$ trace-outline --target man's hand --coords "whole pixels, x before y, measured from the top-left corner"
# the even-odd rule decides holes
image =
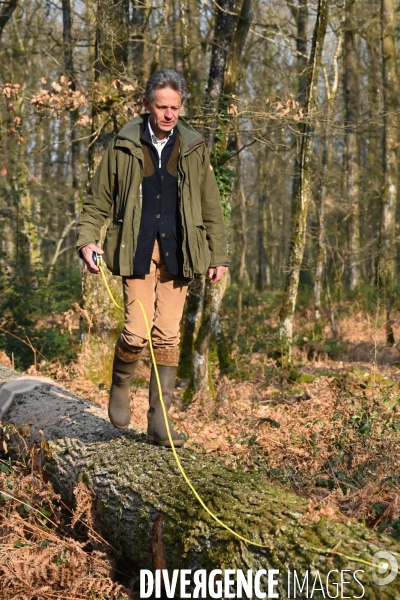
[[[90,272],[96,274],[100,273],[99,267],[94,264],[92,256],[93,252],[95,252],[100,255],[103,255],[103,250],[94,244],[88,244],[81,249],[81,253],[82,257]]]
[[[218,266],[216,267],[212,267],[208,269],[208,276],[210,280],[211,285],[215,284],[222,279],[228,267],[224,266]]]

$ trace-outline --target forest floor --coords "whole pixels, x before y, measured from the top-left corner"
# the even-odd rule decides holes
[[[171,414],[178,430],[187,435],[187,448],[222,458],[227,464],[247,471],[260,471],[276,484],[310,499],[310,505],[334,517],[339,512],[364,521],[372,528],[400,539],[400,353],[396,347],[386,347],[383,316],[363,310],[341,315],[339,339],[330,339],[328,327],[324,334],[326,341],[315,341],[307,308],[300,309],[295,328],[299,333],[294,350],[294,367],[284,371],[273,356],[276,349],[276,317],[264,318],[268,311],[260,298],[245,303],[243,320],[233,352],[233,366],[228,374],[219,374],[216,365],[214,374],[216,398],[197,397],[189,405],[184,402],[185,380],[179,380],[175,391],[175,404]],[[12,489],[16,501],[0,501],[0,556],[11,548],[19,556],[14,565],[21,578],[29,582],[27,556],[33,554],[26,549],[36,544],[36,581],[46,588],[46,578],[54,577],[51,560],[54,562],[54,552],[50,553],[45,541],[52,539],[44,534],[36,519],[54,519],[57,525],[46,524],[60,543],[59,557],[71,556],[65,561],[65,586],[68,582],[68,566],[79,563],[74,598],[131,598],[126,577],[115,581],[115,566],[105,543],[98,540],[92,516],[82,499],[74,518],[52,497],[47,484],[41,481],[40,475],[21,464],[0,463],[0,480],[3,488]],[[61,382],[65,387],[105,408],[109,390],[104,382],[96,385],[86,379],[79,362],[68,366],[42,365],[41,373]],[[151,367],[148,359],[142,360],[131,392],[132,423],[146,429],[147,389]],[[34,523],[33,530],[22,525],[27,519],[26,501],[32,502],[32,487],[39,515],[28,518]],[[227,336],[233,336],[229,328],[237,325],[229,311],[230,300],[228,293],[224,325]],[[396,339],[400,339],[400,322],[392,321]],[[56,598],[49,590],[34,598]],[[53,559],[39,559],[39,554],[52,554]],[[6,600],[12,596],[0,596]]]

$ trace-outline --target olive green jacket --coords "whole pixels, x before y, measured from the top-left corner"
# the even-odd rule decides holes
[[[113,216],[106,233],[103,258],[114,275],[129,276],[133,274],[134,259],[140,226],[142,205],[141,188],[144,166],[144,158],[140,140],[142,119],[140,115],[124,126],[107,148],[92,181],[88,195],[84,203],[77,228],[77,250],[91,243],[98,244],[101,228],[108,217]],[[183,236],[184,276],[191,277],[197,274],[205,274],[209,267],[228,266],[226,231],[217,184],[203,138],[184,119],[180,118],[177,125],[180,138],[180,153],[178,167],[179,202]]]

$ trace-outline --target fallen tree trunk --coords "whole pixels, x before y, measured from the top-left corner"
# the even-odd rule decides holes
[[[40,387],[11,398],[10,384],[5,384],[0,392],[0,416],[3,407],[3,424],[30,425],[28,444],[37,443],[44,437],[48,442],[50,453],[45,458],[44,470],[54,487],[68,504],[73,502],[73,489],[82,480],[95,494],[96,510],[104,537],[119,551],[141,569],[236,569],[258,571],[262,569],[279,569],[277,593],[279,598],[363,597],[372,600],[397,599],[400,593],[400,576],[384,587],[373,581],[371,567],[359,561],[371,562],[376,551],[389,551],[400,560],[399,545],[392,540],[370,530],[363,524],[326,511],[310,508],[310,502],[271,484],[265,477],[226,468],[222,461],[199,455],[190,450],[180,450],[179,455],[185,470],[208,507],[233,530],[255,542],[265,544],[265,548],[249,545],[237,539],[212,520],[196,500],[177,469],[172,452],[167,449],[147,445],[145,434],[133,428],[122,432],[112,427],[102,409],[54,384],[42,383]],[[307,576],[309,580],[309,593],[298,591],[296,597],[287,591],[289,569],[302,580]],[[0,365],[0,384],[15,379],[18,374]],[[340,581],[342,570],[350,570],[344,575],[345,587],[334,596],[334,581]],[[331,586],[327,588],[326,575],[336,569],[337,573],[330,577]],[[359,570],[355,580],[351,572]]]

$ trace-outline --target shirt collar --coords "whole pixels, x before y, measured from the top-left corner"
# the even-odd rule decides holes
[[[162,140],[159,140],[155,135],[152,129],[150,122],[150,117],[148,120],[148,127],[150,135],[151,140],[153,144],[159,144],[166,143],[173,134],[174,130],[174,129],[171,130],[167,136],[167,137]]]

